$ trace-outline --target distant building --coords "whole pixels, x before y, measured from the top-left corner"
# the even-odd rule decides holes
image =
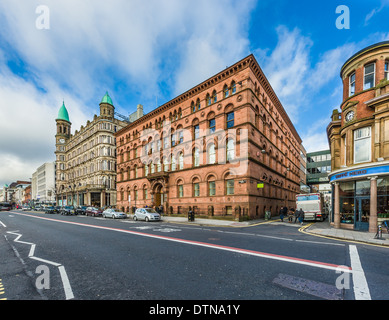
[[[345,62],[340,71],[340,75],[343,82],[343,100],[340,107],[340,113],[336,108],[333,112],[332,120],[328,126],[327,131],[331,152],[332,170],[329,175],[329,180],[333,187],[334,193],[334,213],[331,220],[336,228],[347,228],[357,230],[368,230],[376,233],[378,224],[383,220],[389,220],[389,40],[368,47],[356,53]]]
[[[320,151],[307,153],[307,184],[311,189],[312,192],[331,192],[331,187],[329,183],[328,175],[331,171],[331,154],[330,150]]]
[[[31,193],[31,197],[35,202],[48,203],[52,203],[56,201],[55,194],[55,165],[54,161],[49,163],[45,163],[38,168],[32,175]]]

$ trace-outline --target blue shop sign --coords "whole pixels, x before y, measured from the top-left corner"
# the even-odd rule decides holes
[[[356,170],[348,171],[330,176],[330,182],[337,181],[335,180],[340,180],[350,178],[356,178],[360,176],[367,176],[377,174],[389,173],[389,165],[384,165],[386,166],[381,166],[365,168],[358,169]]]

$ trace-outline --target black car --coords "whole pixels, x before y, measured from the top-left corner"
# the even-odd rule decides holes
[[[86,215],[86,211],[87,207],[85,206],[80,206],[76,208],[76,212],[77,214]]]

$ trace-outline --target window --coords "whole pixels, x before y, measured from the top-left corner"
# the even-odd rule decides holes
[[[215,128],[216,124],[215,123],[215,119],[210,119],[209,122],[209,134],[211,134],[215,132]]]
[[[171,171],[175,171],[176,169],[176,159],[174,155],[171,155]]]
[[[182,130],[178,132],[178,143],[181,143],[179,144],[183,143],[184,139],[183,132]]]
[[[234,140],[232,139],[228,139],[227,142],[226,155],[226,159],[227,161],[231,161],[234,160],[235,156],[235,147]]]
[[[234,125],[234,112],[229,112],[231,113],[227,113],[227,119],[226,123],[227,125],[227,129],[232,128]]]
[[[146,187],[144,189],[144,199],[146,200],[148,197],[148,191]]]
[[[373,63],[370,64],[365,66],[364,71],[364,90],[369,89],[375,86],[375,64]]]
[[[384,75],[385,79],[388,80],[389,80],[389,62],[385,62]]]
[[[183,185],[181,184],[182,185],[178,185],[178,197],[181,198],[184,196]]]
[[[164,159],[164,171],[167,172],[169,171],[169,160],[166,156]]]
[[[208,106],[212,104],[212,99],[210,95],[208,93],[206,97],[207,103]]]
[[[225,86],[223,91],[224,93],[224,98],[227,98],[229,95],[229,90],[228,86]]]
[[[194,167],[198,167],[200,164],[200,160],[199,149],[197,148],[195,148],[193,152],[193,163]]]
[[[162,168],[161,164],[161,160],[159,159],[158,158],[157,165],[157,172],[161,172]]]
[[[354,73],[350,75],[349,80],[349,96],[351,96],[355,94],[355,71]]]
[[[136,186],[134,189],[134,194],[135,200],[138,200],[138,190]]]
[[[209,181],[208,184],[209,196],[215,196],[216,192],[216,186],[215,181]]]
[[[234,82],[232,82],[231,88],[232,94],[235,94],[236,92],[236,83]]]
[[[138,178],[138,169],[136,165],[134,168],[135,179],[136,178]]]
[[[229,195],[233,195],[234,193],[234,179],[228,179],[230,180],[226,180],[226,194]]]
[[[180,170],[184,169],[184,158],[183,153],[180,153],[179,156],[179,168]]]
[[[213,91],[212,96],[212,102],[215,103],[217,102],[217,96],[216,91]]]
[[[212,143],[208,148],[208,164],[215,164],[216,162],[216,156],[215,145]]]
[[[194,139],[200,138],[199,137],[200,131],[199,126],[198,124],[194,126]]]
[[[354,131],[354,163],[358,163],[371,161],[371,127],[366,127]]]
[[[147,163],[145,166],[145,176],[148,176],[149,172],[149,166]]]
[[[198,182],[197,182],[193,184],[193,193],[194,197],[199,197],[200,195],[200,187]]]

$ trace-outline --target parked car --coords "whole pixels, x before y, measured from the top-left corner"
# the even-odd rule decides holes
[[[102,216],[105,217],[103,218],[110,217],[114,219],[119,218],[125,218],[128,216],[125,213],[120,211],[116,209],[107,209],[102,212]]]
[[[102,212],[102,210],[98,208],[92,207],[88,207],[86,210],[86,215],[89,216],[95,216],[93,217],[101,216]]]
[[[85,215],[86,213],[86,211],[87,207],[85,206],[80,206],[76,208],[77,215],[78,214],[80,214]]]
[[[31,210],[29,206],[23,206],[22,209],[22,211],[30,211]]]
[[[55,213],[57,213],[57,214],[61,213],[61,211],[62,207],[60,206],[55,206]]]
[[[34,211],[43,211],[43,207],[39,205],[38,205],[34,207]]]
[[[64,206],[61,211],[61,214],[64,215],[75,215],[77,214],[73,206]]]
[[[47,214],[54,214],[55,212],[55,207],[53,206],[47,206],[44,208],[44,212]]]
[[[12,205],[8,203],[0,203],[0,211],[8,211],[12,210]]]
[[[157,221],[161,220],[161,216],[155,210],[151,208],[138,208],[135,212],[133,219],[136,220],[145,220],[146,222],[151,221]]]

